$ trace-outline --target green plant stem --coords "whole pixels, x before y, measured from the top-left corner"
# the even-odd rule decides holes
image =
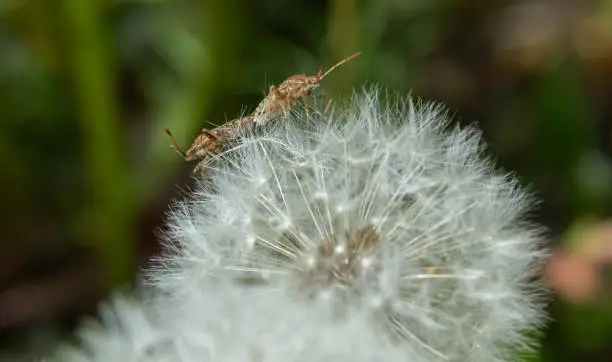
[[[54,9],[52,3],[44,0],[28,0],[23,2],[23,5],[19,8],[20,22],[29,43],[35,53],[37,60],[49,69],[55,69],[60,65],[61,59],[61,55],[59,49],[55,23],[56,19]]]
[[[131,279],[134,266],[132,230],[134,217],[133,201],[129,185],[119,121],[119,114],[114,96],[116,73],[112,59],[109,55],[109,48],[103,33],[102,15],[97,1],[71,0],[63,0],[63,5],[72,66],[74,73],[74,87],[80,103],[80,116],[82,124],[82,143],[84,151],[85,168],[89,185],[91,207],[86,215],[91,223],[91,232],[88,236],[100,253],[110,286],[116,286],[127,282]]]

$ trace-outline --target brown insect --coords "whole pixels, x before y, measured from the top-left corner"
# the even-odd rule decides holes
[[[307,103],[307,98],[313,90],[319,87],[322,80],[335,69],[347,62],[359,56],[362,52],[358,52],[339,62],[322,74],[322,66],[316,76],[294,75],[288,78],[278,86],[271,86],[269,93],[258,105],[255,111],[246,117],[234,119],[211,130],[202,129],[190,148],[183,152],[171,132],[165,128],[165,132],[173,139],[171,147],[181,154],[186,161],[199,161],[194,169],[194,173],[204,172],[212,160],[222,152],[235,140],[239,137],[242,132],[251,128],[254,124],[262,125],[294,107],[301,99],[308,112],[310,108]],[[331,98],[326,108],[324,114],[331,103]]]
[[[195,161],[199,161],[194,169],[194,173],[204,172],[206,168],[214,157],[218,156],[222,152],[237,138],[240,132],[252,127],[253,123],[253,115],[247,116],[229,121],[211,130],[202,129],[200,133],[196,138],[191,146],[186,151],[182,151],[171,132],[166,127],[165,132],[171,137],[172,143],[171,147],[181,154],[187,162]]]
[[[313,90],[319,87],[322,80],[333,71],[340,66],[360,56],[362,52],[358,52],[339,62],[330,68],[324,73],[322,73],[322,67],[320,67],[316,76],[308,76],[300,74],[294,75],[286,79],[278,86],[271,86],[268,94],[259,104],[253,113],[254,117],[254,122],[259,125],[263,125],[272,119],[289,110],[295,106],[301,99],[308,112],[310,109],[307,102],[307,98]],[[331,103],[331,97],[330,101],[325,108],[325,114]]]

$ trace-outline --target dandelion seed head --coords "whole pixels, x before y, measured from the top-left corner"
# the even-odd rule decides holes
[[[228,362],[232,361],[265,362],[306,361],[315,362],[336,361],[345,362],[406,361],[404,351],[388,338],[367,327],[368,319],[363,313],[356,313],[352,319],[338,319],[323,295],[307,304],[281,291],[272,292],[274,297],[222,284],[201,283],[184,303],[169,316],[166,326],[173,336],[178,356],[184,361]]]
[[[116,294],[100,307],[100,320],[90,319],[85,321],[77,331],[79,346],[66,344],[59,346],[53,355],[49,358],[48,362],[101,362],[114,361],[137,362],[164,362],[177,361],[172,336],[159,324],[159,317],[151,306],[139,298],[120,294]]]
[[[415,360],[482,361],[509,361],[534,345],[527,335],[542,325],[545,289],[532,281],[545,254],[541,251],[540,230],[523,219],[533,202],[514,177],[500,172],[483,156],[479,130],[451,128],[445,110],[437,104],[398,99],[381,101],[379,89],[369,89],[355,95],[348,103],[335,108],[331,115],[293,113],[276,120],[276,126],[257,130],[226,156],[228,161],[213,175],[211,182],[189,200],[178,204],[170,218],[167,239],[171,253],[165,262],[165,271],[154,274],[158,285],[179,300],[189,300],[191,292],[173,281],[198,283],[210,279],[226,279],[267,288],[260,293],[286,287],[305,300],[325,299],[366,311],[375,322],[371,327],[394,337]]]

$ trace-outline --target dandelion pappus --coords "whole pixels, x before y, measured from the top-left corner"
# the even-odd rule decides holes
[[[281,113],[286,112],[295,106],[300,99],[309,112],[309,107],[307,103],[307,98],[313,90],[319,87],[322,80],[333,71],[340,66],[360,56],[362,52],[358,52],[340,61],[323,73],[321,66],[316,76],[308,76],[300,74],[294,75],[286,79],[278,86],[271,86],[268,94],[259,104],[253,113],[254,117],[254,122],[259,125],[263,125],[275,117],[279,116]],[[331,103],[331,97],[330,101],[326,107],[324,113],[326,113],[327,109]]]
[[[251,127],[253,123],[253,116],[249,115],[245,117],[234,119],[210,130],[202,129],[200,133],[196,138],[191,146],[186,151],[182,151],[171,132],[166,127],[165,132],[171,137],[172,143],[171,148],[175,149],[187,162],[198,161],[194,169],[194,173],[203,172],[213,159],[226,149],[239,135],[243,131]]]

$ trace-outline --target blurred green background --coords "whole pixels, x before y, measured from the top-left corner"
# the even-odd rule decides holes
[[[315,74],[319,66],[327,67],[360,49],[364,55],[325,78],[323,91],[339,98],[367,82],[375,82],[393,90],[447,103],[459,123],[479,122],[491,152],[505,169],[515,171],[543,200],[532,216],[549,227],[553,256],[543,272],[557,292],[550,308],[553,319],[542,337],[543,346],[534,361],[612,361],[612,225],[608,218],[612,210],[612,1],[398,0],[202,0],[0,0],[0,343],[0,361],[25,361],[49,348],[85,314],[95,312],[96,303],[112,289],[130,282],[158,250],[156,235],[168,203],[191,187],[190,168],[170,147],[164,127],[171,129],[182,145],[188,146],[201,128],[224,122],[253,109],[269,87],[296,73]]]

